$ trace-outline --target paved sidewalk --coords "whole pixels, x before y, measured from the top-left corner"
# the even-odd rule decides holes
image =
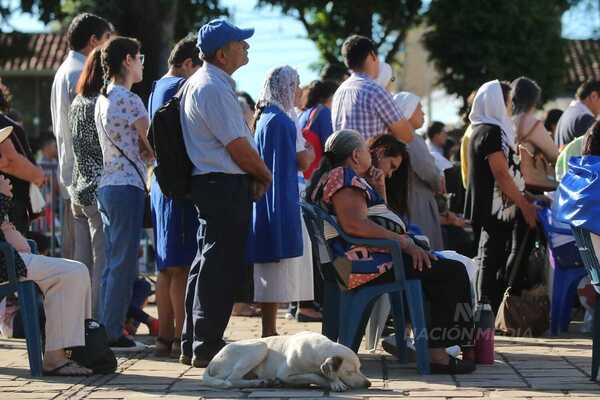
[[[372,355],[361,351],[362,369],[374,385],[368,390],[334,393],[318,390],[290,390],[286,389],[229,391],[213,390],[202,386],[200,380],[203,370],[183,366],[173,360],[152,358],[150,351],[120,356],[118,374],[86,378],[55,378],[31,379],[28,374],[26,350],[22,341],[12,340],[0,340],[0,400],[38,399],[153,399],[248,398],[252,399],[263,398],[321,398],[375,399],[411,397],[419,400],[466,399],[470,398],[556,400],[560,398],[583,398],[587,400],[600,399],[600,385],[589,380],[591,361],[591,339],[585,335],[571,334],[560,338],[528,339],[496,337],[496,364],[488,366],[479,366],[475,374],[460,376],[421,376],[416,373],[414,364],[400,365],[383,351]],[[226,334],[229,340],[258,337],[260,333],[260,318],[233,318]],[[278,322],[280,334],[289,334],[304,330],[320,331],[320,324],[301,324],[281,318]]]

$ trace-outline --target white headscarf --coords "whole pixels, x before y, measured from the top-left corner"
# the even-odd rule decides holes
[[[294,104],[296,88],[299,84],[299,75],[295,69],[287,65],[285,66],[277,67],[269,71],[266,78],[260,95],[258,101],[261,104],[271,104],[276,106],[286,113],[295,121],[296,117],[294,109]]]
[[[420,97],[410,92],[404,91],[398,93],[393,96],[393,98],[396,103],[400,108],[405,118],[409,119],[412,115],[421,101]]]
[[[375,81],[377,83],[385,89],[387,87],[391,80],[393,76],[393,72],[392,68],[389,63],[383,62],[379,64],[379,73]]]
[[[508,152],[508,147],[515,149],[515,132],[513,122],[509,117],[506,111],[506,106],[502,92],[501,86],[499,80],[493,80],[482,85],[478,90],[474,99],[472,108],[468,118],[473,126],[484,124],[489,124],[499,126],[503,134],[503,144],[505,152]]]

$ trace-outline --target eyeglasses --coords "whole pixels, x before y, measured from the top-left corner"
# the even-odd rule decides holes
[[[144,54],[140,54],[139,57],[140,62],[143,66],[144,63],[144,61],[145,57]]]

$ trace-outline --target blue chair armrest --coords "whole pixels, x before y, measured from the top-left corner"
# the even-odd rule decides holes
[[[396,280],[402,282],[406,281],[403,265],[402,253],[399,243],[396,241],[388,239],[371,239],[354,237],[347,234],[343,231],[335,219],[328,213],[320,207],[313,204],[308,204],[302,200],[301,207],[310,214],[317,218],[330,224],[337,232],[342,239],[348,243],[355,245],[388,249],[392,255],[393,261],[393,266]]]
[[[32,254],[38,254],[38,248],[37,243],[35,240],[31,239],[27,239],[27,241],[28,243]]]
[[[546,207],[542,207],[542,208],[538,210],[538,217],[543,227],[545,233],[548,239],[550,233],[558,234],[571,236],[574,234],[569,227],[562,228],[556,226],[551,223],[552,218],[552,212],[550,208]]]

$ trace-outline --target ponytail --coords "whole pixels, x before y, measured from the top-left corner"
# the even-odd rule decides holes
[[[305,200],[308,202],[313,202],[313,198],[318,198],[318,196],[313,196],[313,192],[317,186],[323,176],[328,174],[336,166],[332,160],[331,153],[329,152],[324,152],[318,168],[314,171],[312,175],[305,191]]]
[[[253,118],[253,122],[252,131],[255,135],[256,129],[257,123],[261,116],[265,108],[267,107],[268,103],[263,101],[260,101],[256,104],[255,109],[255,113]]]
[[[141,43],[136,39],[128,37],[117,36],[110,39],[102,49],[101,52],[101,58],[103,73],[103,84],[100,90],[100,93],[105,96],[107,95],[107,89],[111,79],[121,74],[122,64],[128,54],[129,55],[134,58],[141,49]]]
[[[364,140],[358,131],[345,129],[334,132],[327,140],[324,146],[324,152],[318,169],[313,174],[306,190],[306,197],[307,201],[312,201],[311,197],[316,199],[321,197],[313,193],[321,180],[334,168],[342,166],[355,150],[365,144]]]

